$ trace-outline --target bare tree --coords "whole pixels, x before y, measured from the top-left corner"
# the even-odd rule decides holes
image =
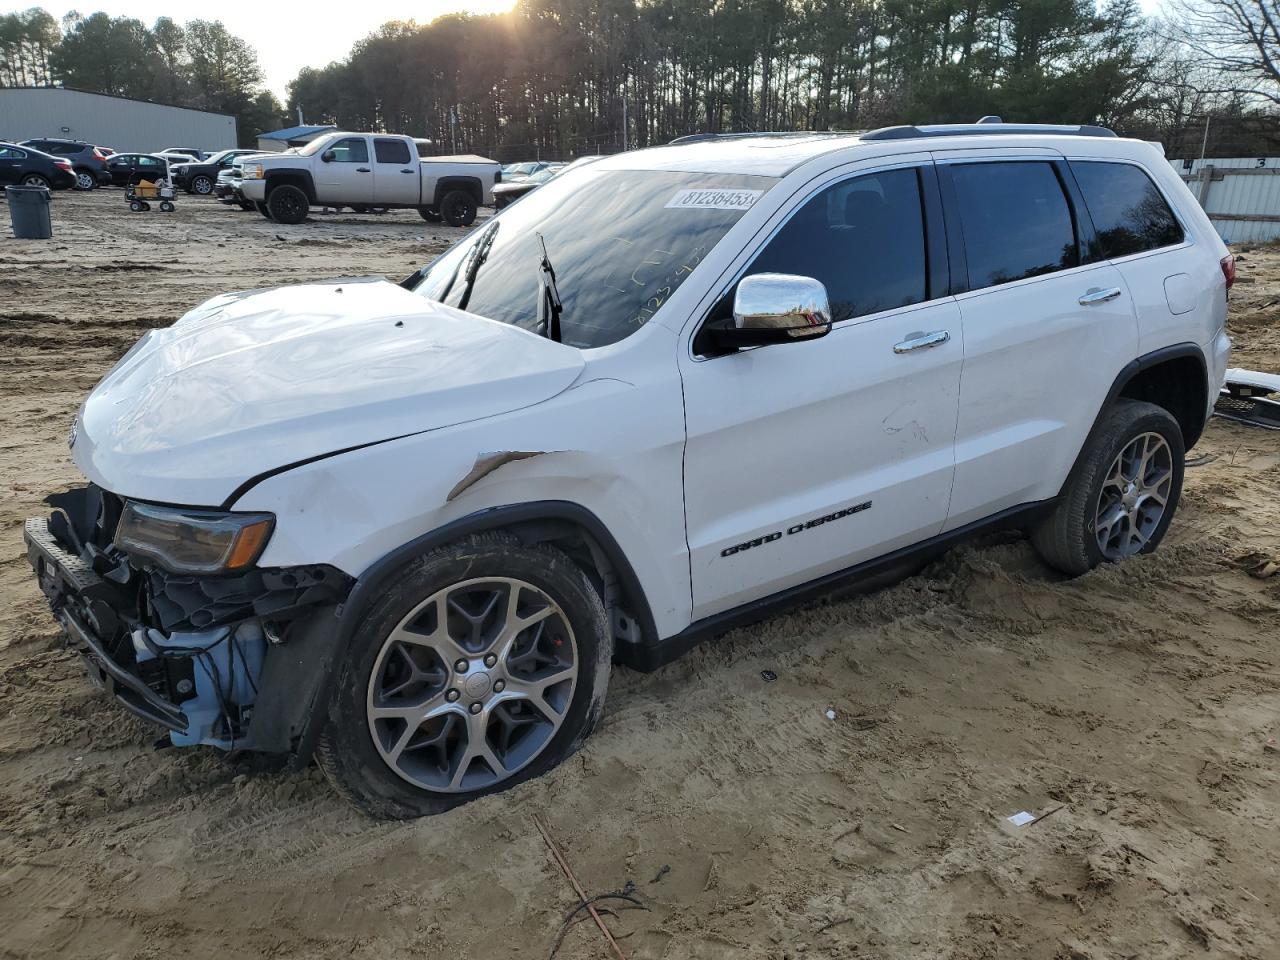
[[[1181,41],[1203,61],[1209,62],[1222,79],[1219,92],[1253,94],[1280,105],[1280,4],[1275,0],[1178,0],[1176,7],[1178,14],[1177,32]]]

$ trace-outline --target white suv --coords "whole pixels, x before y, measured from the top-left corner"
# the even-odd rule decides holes
[[[337,788],[367,811],[392,818],[432,812],[545,772],[573,752],[598,720],[613,662],[650,671],[699,641],[846,579],[881,572],[996,524],[1026,527],[1048,563],[1070,575],[1155,548],[1173,519],[1187,450],[1199,438],[1227,363],[1226,304],[1234,263],[1206,217],[1155,147],[1098,129],[986,124],[825,135],[722,137],[610,157],[555,178],[403,282],[346,280],[219,296],[144,338],[87,397],[72,433],[73,456],[90,485],[52,498],[53,517],[28,521],[29,555],[55,612],[96,676],[131,709],[170,728],[174,742],[315,755]]]

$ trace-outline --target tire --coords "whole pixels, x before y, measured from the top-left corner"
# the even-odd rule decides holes
[[[254,201],[252,204],[252,209],[256,209],[263,217],[269,220],[273,220],[274,219],[266,203]]]
[[[477,206],[471,195],[465,191],[455,190],[445,195],[439,206],[440,215],[445,222],[454,227],[469,226],[474,222],[477,214]]]
[[[198,175],[190,181],[188,192],[191,192],[200,195],[207,195],[212,193],[214,184],[212,180],[208,176]]]
[[[75,186],[76,190],[88,192],[94,190],[98,185],[96,177],[92,171],[85,169],[78,169],[74,171],[76,179]]]
[[[417,208],[421,216],[425,221],[433,223],[438,223],[442,221],[442,217],[438,209],[432,206],[423,206]]]
[[[130,202],[129,207],[132,212],[141,212],[145,209],[142,201],[134,200]]]
[[[577,750],[600,719],[610,671],[612,640],[603,604],[587,575],[565,553],[546,545],[526,546],[506,532],[488,532],[428,552],[405,565],[364,617],[342,660],[317,749],[317,762],[338,791],[358,808],[377,818],[402,819],[443,812],[469,800],[505,789],[549,771]],[[514,609],[521,618],[544,617],[509,634],[509,653],[495,662],[484,658],[501,643]],[[434,718],[409,722],[393,713],[406,707],[433,711]],[[516,687],[551,681],[537,703]],[[395,632],[411,626],[418,640],[407,643],[394,639]],[[440,609],[446,610],[446,631],[438,630]],[[478,757],[467,744],[484,744]]]
[[[357,205],[351,207],[352,212],[356,214],[365,214],[370,211],[370,207],[365,205]]]
[[[175,211],[175,205],[169,201],[162,201],[159,206],[160,211],[168,213]]]
[[[309,211],[309,201],[305,192],[298,187],[290,184],[283,184],[272,189],[266,200],[267,207],[276,222],[293,225],[301,223],[307,218]]]
[[[1032,542],[1047,564],[1071,576],[1082,574],[1105,562],[1118,562],[1130,556],[1153,552],[1165,535],[1177,507],[1183,482],[1185,450],[1181,429],[1168,410],[1148,402],[1121,399],[1106,413],[1094,437],[1088,442],[1060,500],[1052,512],[1033,533]]]
[[[227,201],[230,203],[236,203],[243,211],[254,211],[256,208],[255,204],[251,201],[244,200],[240,201],[236,201]]]
[[[21,185],[31,187],[45,187],[47,190],[50,186],[49,180],[41,174],[32,173],[24,176],[21,180]]]

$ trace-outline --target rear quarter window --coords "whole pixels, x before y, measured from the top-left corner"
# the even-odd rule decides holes
[[[1131,164],[1099,161],[1072,161],[1070,166],[1080,188],[1095,229],[1096,256],[1111,259],[1181,243],[1185,233],[1165,199],[1149,176],[1140,168]]]

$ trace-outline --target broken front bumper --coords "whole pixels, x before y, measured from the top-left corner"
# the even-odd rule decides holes
[[[94,603],[103,603],[109,591],[103,580],[79,557],[64,551],[49,532],[47,521],[41,518],[26,520],[24,534],[29,560],[36,573],[41,589],[49,600],[55,617],[63,627],[70,644],[83,659],[91,680],[133,713],[175,732],[185,734],[189,727],[188,719],[179,705],[166,699],[139,676],[120,665],[108,654],[93,612]]]
[[[320,677],[333,659],[337,605],[350,589],[350,578],[328,567],[255,570],[241,577],[204,579],[169,575],[157,570],[133,571],[124,583],[100,576],[84,558],[66,549],[52,533],[45,518],[32,518],[23,528],[28,558],[71,647],[82,657],[91,680],[134,714],[168,729],[175,745],[205,744],[221,748],[288,752],[317,713],[315,702]],[[125,601],[136,594],[140,613]]]

